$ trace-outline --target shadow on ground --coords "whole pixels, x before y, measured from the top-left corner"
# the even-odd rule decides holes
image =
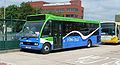
[[[113,46],[120,45],[120,43],[101,43],[101,45],[106,45]]]
[[[0,63],[0,65],[8,65],[5,63]]]
[[[61,52],[72,51],[82,49],[87,49],[87,47],[74,47],[76,48],[71,48],[63,49],[53,50],[49,53],[57,53]],[[40,51],[36,50],[22,50],[22,52],[33,53],[38,54],[42,54]],[[89,47],[91,48],[100,47],[98,46],[91,46],[93,47]],[[89,48],[88,47],[88,49],[89,49]]]

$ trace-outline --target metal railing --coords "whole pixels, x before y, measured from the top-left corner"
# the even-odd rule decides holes
[[[1,19],[0,20],[0,52],[2,50],[6,50],[15,49],[19,48],[19,40],[16,35],[20,32],[25,22],[25,20],[13,20],[5,19],[7,20]],[[6,21],[5,23],[4,25],[4,21]]]

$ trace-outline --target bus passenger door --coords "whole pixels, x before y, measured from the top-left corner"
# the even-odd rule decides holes
[[[117,25],[117,35],[120,43],[120,25]]]
[[[54,49],[58,49],[62,48],[62,33],[61,35],[62,30],[60,22],[54,21],[53,22],[53,29],[52,27],[53,31],[52,30],[53,34],[53,47]]]

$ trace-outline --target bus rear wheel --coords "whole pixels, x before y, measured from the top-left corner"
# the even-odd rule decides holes
[[[89,48],[93,45],[92,44],[91,40],[88,40],[87,44],[87,48]]]
[[[51,47],[50,44],[46,43],[45,43],[42,48],[41,51],[43,54],[47,54],[51,51]]]

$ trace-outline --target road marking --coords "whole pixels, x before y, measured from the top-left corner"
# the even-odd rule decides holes
[[[101,65],[112,65],[110,64],[114,65],[112,64],[116,65],[120,65],[120,60],[116,58],[110,58],[112,59],[116,59],[114,61],[108,62]]]
[[[95,64],[101,62],[106,62],[100,65],[120,65],[120,59],[107,57],[96,56],[94,55],[90,55],[88,56],[82,57],[77,59],[75,62],[75,63],[79,64],[77,63],[84,64]],[[111,61],[110,62],[110,60],[111,60]]]
[[[109,59],[109,57],[103,57],[91,55],[90,56],[82,57],[83,58],[78,58],[77,62],[76,60],[75,63],[88,64],[94,63],[102,61]]]
[[[0,60],[0,65],[15,65],[15,64],[7,62],[1,61]]]

